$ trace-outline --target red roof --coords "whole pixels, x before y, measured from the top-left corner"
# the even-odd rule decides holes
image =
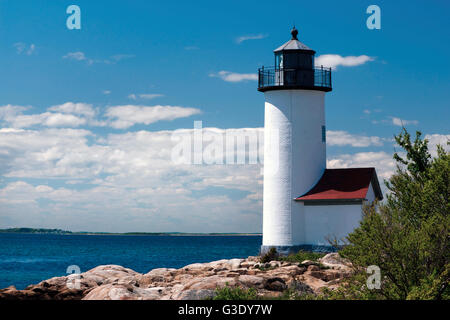
[[[381,200],[383,198],[376,173],[375,168],[350,168],[346,169],[326,169],[323,175],[317,184],[307,193],[295,199],[300,201],[319,200],[357,200],[366,198],[369,187],[371,183],[375,194],[375,197]]]

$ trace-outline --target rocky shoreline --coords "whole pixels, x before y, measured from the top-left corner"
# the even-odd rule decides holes
[[[62,277],[55,277],[27,287],[23,290],[18,290],[13,286],[0,290],[0,299],[19,300],[200,300],[215,297],[216,289],[227,286],[232,288],[239,287],[245,289],[254,288],[259,296],[276,298],[288,289],[299,294],[318,294],[324,288],[334,289],[339,285],[340,281],[352,273],[351,265],[336,253],[330,253],[317,261],[306,260],[302,262],[273,261],[266,263],[260,263],[260,257],[250,257],[243,259],[220,260],[212,262],[191,264],[179,269],[163,268],[153,269],[145,275],[117,265],[105,265],[94,268],[78,275],[74,274]]]

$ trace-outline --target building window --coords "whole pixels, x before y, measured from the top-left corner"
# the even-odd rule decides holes
[[[324,126],[322,126],[322,142],[325,143],[326,141],[326,127]]]

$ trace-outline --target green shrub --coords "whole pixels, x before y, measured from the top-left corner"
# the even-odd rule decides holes
[[[312,252],[301,250],[294,254],[291,254],[285,257],[280,257],[280,260],[284,261],[293,262],[300,262],[300,263],[306,260],[308,260],[317,261],[317,260],[325,255],[324,253]]]
[[[253,288],[245,289],[239,287],[233,288],[228,287],[230,286],[224,286],[226,287],[218,288],[216,290],[216,294],[213,299],[214,300],[253,300],[258,299],[257,291]]]
[[[450,154],[438,145],[437,156],[433,160],[428,150],[428,141],[420,139],[421,133],[417,131],[415,140],[412,142],[407,131],[403,129],[402,133],[395,137],[397,144],[404,149],[406,157],[402,157],[396,153],[393,158],[397,161],[397,171],[385,184],[390,192],[385,203],[379,203],[372,206],[365,206],[363,219],[360,224],[347,238],[348,244],[338,253],[350,260],[358,272],[338,290],[330,295],[331,298],[360,299],[448,299],[450,295],[449,279],[450,259],[450,207],[449,200]],[[365,268],[370,265],[375,265],[380,268],[382,280],[380,289],[367,290]]]
[[[268,252],[261,257],[261,261],[262,263],[266,263],[271,261],[276,260],[278,259],[279,255],[276,249],[274,248],[270,248]]]

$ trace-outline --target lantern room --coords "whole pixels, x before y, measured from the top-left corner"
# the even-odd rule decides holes
[[[318,90],[327,92],[332,90],[331,83],[331,69],[322,67],[315,69],[314,62],[314,56],[316,52],[298,40],[298,30],[294,27],[291,31],[291,40],[290,40],[275,50],[274,49],[275,59],[274,67],[263,67],[259,69],[259,79],[258,90],[263,92],[271,90],[294,89],[299,89]]]

